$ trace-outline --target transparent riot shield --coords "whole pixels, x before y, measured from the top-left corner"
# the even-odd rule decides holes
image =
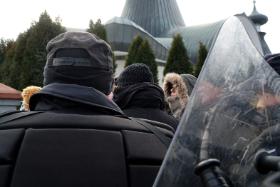
[[[241,16],[234,16],[225,21],[210,51],[204,66],[193,91],[191,97],[179,126],[154,184],[154,187],[198,187],[202,186],[200,178],[194,174],[194,168],[198,162],[211,158],[216,158],[220,160],[221,164],[221,168],[232,183],[232,186],[242,187],[261,186],[263,176],[258,173],[254,166],[254,160],[256,152],[261,149],[265,149],[278,152],[277,141],[280,143],[278,136],[278,130],[280,136],[280,127],[278,124],[280,114],[279,107],[280,77],[264,60],[260,46],[255,46],[259,41],[252,41],[257,38],[256,31],[251,29],[252,25],[246,25],[251,23]]]

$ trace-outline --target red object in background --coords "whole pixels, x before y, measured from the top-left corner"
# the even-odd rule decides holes
[[[5,99],[20,100],[22,99],[21,94],[21,92],[4,84],[0,83],[0,99]]]

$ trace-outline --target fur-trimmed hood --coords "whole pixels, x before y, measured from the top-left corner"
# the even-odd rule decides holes
[[[183,79],[179,74],[173,73],[168,73],[164,78],[163,88],[165,96],[166,99],[169,104],[171,111],[176,118],[180,118],[180,117],[183,112],[186,105],[188,101],[188,90]],[[172,88],[177,90],[177,96],[171,96],[171,90]]]
[[[167,97],[171,96],[171,90],[173,86],[178,92],[178,96],[179,96],[181,100],[185,100],[187,103],[188,97],[188,90],[183,79],[179,74],[173,73],[168,73],[164,78],[163,88],[164,90],[165,97]]]

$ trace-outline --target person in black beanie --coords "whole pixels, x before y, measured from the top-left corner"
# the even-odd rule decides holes
[[[162,89],[158,85],[154,84],[154,81],[152,73],[149,68],[149,67],[144,64],[137,63],[129,66],[120,74],[116,82],[116,87],[114,91],[114,95],[113,99],[119,107],[123,110],[125,114],[131,117],[140,118],[161,122],[171,126],[176,130],[179,121],[174,118],[174,117],[167,114],[164,109],[165,108],[164,101],[164,94]]]
[[[65,32],[52,39],[47,45],[47,61],[44,70],[44,87],[40,92],[32,96],[30,100],[30,111],[48,111],[74,113],[89,114],[106,114],[123,115],[123,113],[115,103],[110,101],[107,97],[111,92],[113,81],[113,71],[112,52],[110,47],[107,43],[90,33],[84,32]]]

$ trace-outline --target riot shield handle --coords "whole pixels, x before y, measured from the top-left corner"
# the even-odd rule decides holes
[[[266,179],[265,180],[262,185],[262,187],[279,187],[280,185],[280,173],[278,172],[279,173],[274,173],[274,174],[270,176]]]
[[[256,153],[255,162],[255,167],[258,172],[262,174],[266,174],[270,172],[271,171],[280,171],[280,156],[274,156],[273,153],[275,151],[271,152],[264,150],[260,150],[260,151]]]
[[[225,178],[225,177],[221,169],[220,168],[220,161],[217,159],[209,159],[199,162],[195,168],[195,174],[201,177],[202,182],[205,187],[230,187],[230,186]]]

